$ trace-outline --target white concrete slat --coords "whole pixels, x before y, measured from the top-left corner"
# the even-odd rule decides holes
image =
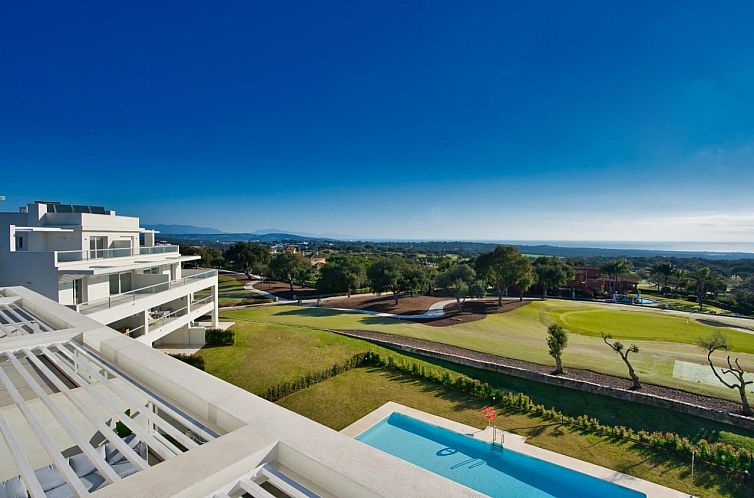
[[[284,492],[292,498],[311,498],[317,495],[304,493],[299,489],[295,487],[275,473],[265,465],[260,469],[259,474],[261,474],[277,488]]]
[[[32,389],[37,396],[54,415],[56,419],[76,442],[77,445],[103,476],[109,483],[118,482],[121,478],[109,465],[98,451],[91,445],[87,439],[68,417],[52,400],[44,390],[12,353],[4,353],[24,380]]]
[[[127,460],[141,470],[145,470],[149,468],[148,463],[129,446],[103,421],[99,420],[93,415],[91,411],[55,374],[50,371],[48,367],[37,358],[35,353],[29,349],[23,349],[26,355],[43,374],[46,378],[50,380],[55,386],[97,429],[117,450],[127,458]]]
[[[0,413],[0,432],[5,440],[11,453],[13,454],[18,467],[27,490],[33,498],[45,498],[45,494],[40,484],[33,471],[29,462],[13,432],[2,413]]]
[[[242,478],[237,482],[237,487],[248,493],[255,498],[275,498],[273,494],[270,493],[264,489],[259,485],[247,478]]]
[[[71,352],[67,350],[64,345],[59,345],[56,349],[66,355],[70,360],[76,362],[79,366],[83,366],[97,379],[99,383],[105,386],[115,395],[129,404],[136,406],[142,414],[144,416],[158,427],[177,440],[188,449],[194,448],[200,445],[189,438],[175,427],[148,409],[143,403],[122,387],[106,379],[91,365],[87,362],[79,362]],[[176,450],[181,451],[173,446]]]
[[[23,330],[16,324],[16,320],[6,313],[6,308],[4,305],[0,305],[0,316],[8,323],[0,326],[5,332],[6,330],[6,335],[10,337],[13,336],[23,335]]]
[[[19,409],[48,455],[52,460],[55,467],[78,497],[88,495],[88,491],[84,486],[69,464],[55,444],[51,437],[43,427],[18,391],[13,383],[4,370],[0,366],[0,381],[7,391],[11,398]]]
[[[218,436],[210,434],[200,427],[194,422],[157,398],[151,395],[140,386],[129,379],[125,378],[107,364],[107,363],[93,355],[74,341],[70,341],[69,344],[82,353],[95,363],[112,375],[119,377],[133,385],[146,394],[151,402],[170,416],[184,425],[203,438],[207,441],[211,441]]]
[[[142,426],[129,417],[116,411],[105,397],[95,389],[93,384],[91,384],[82,376],[61,360],[51,351],[45,346],[38,347],[53,364],[79,383],[79,387],[83,389],[109,413],[113,419],[122,423],[137,436],[163,459],[167,460],[183,452],[177,449],[173,452],[164,442],[159,440],[151,434]],[[138,407],[131,407],[135,410]]]
[[[14,302],[8,305],[12,309],[19,315],[26,315],[32,318],[33,320],[39,327],[43,332],[47,332],[55,330],[54,328],[45,321],[39,317],[35,315],[18,304]]]
[[[16,322],[24,325],[30,328],[36,333],[42,333],[44,332],[39,325],[32,322],[27,319],[21,315],[14,309],[10,306],[5,306],[4,310],[11,314],[16,318]]]

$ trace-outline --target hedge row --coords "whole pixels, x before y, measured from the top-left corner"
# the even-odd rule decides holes
[[[460,376],[453,379],[447,371],[439,373],[435,370],[427,369],[413,361],[396,361],[391,355],[384,359],[377,353],[371,352],[365,354],[363,364],[387,368],[469,394],[474,397],[494,401],[498,406],[555,421],[581,431],[641,444],[648,447],[672,452],[683,457],[690,457],[694,452],[697,459],[734,471],[754,471],[754,456],[752,452],[723,443],[712,443],[705,440],[693,442],[675,433],[638,431],[628,427],[602,424],[598,419],[586,416],[572,417],[557,410],[535,402],[525,394],[508,392],[493,387],[486,383],[464,376]]]
[[[205,362],[203,357],[201,356],[190,354],[180,353],[175,354],[170,354],[172,357],[189,364],[203,371],[205,370]]]
[[[307,373],[305,376],[290,382],[285,382],[267,389],[261,396],[270,401],[276,401],[284,397],[345,372],[356,367],[363,366],[369,362],[368,358],[372,353],[358,353],[343,363],[334,365],[328,369],[315,372]]]
[[[205,339],[206,345],[213,346],[220,346],[233,345],[235,341],[235,332],[231,330],[224,330],[216,328],[208,328],[205,333]]]

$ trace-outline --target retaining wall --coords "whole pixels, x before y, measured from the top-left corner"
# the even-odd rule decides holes
[[[475,368],[487,370],[534,381],[614,398],[667,409],[716,421],[748,429],[754,431],[754,419],[697,405],[637,391],[616,388],[560,376],[556,376],[521,368],[483,361],[467,357],[421,348],[408,346],[385,340],[361,337],[361,336],[340,331],[332,331],[344,335],[353,337],[419,355]]]

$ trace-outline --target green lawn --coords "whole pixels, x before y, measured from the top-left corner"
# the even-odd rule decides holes
[[[232,346],[203,348],[198,354],[204,358],[207,372],[256,394],[262,394],[272,386],[303,377],[310,372],[323,370],[348,359],[355,354],[369,350],[400,358],[410,357],[420,362],[426,370],[449,371],[453,376],[464,375],[513,391],[526,393],[536,401],[554,407],[570,415],[588,414],[610,424],[625,425],[639,430],[676,432],[694,440],[723,441],[754,450],[754,432],[735,430],[726,425],[661,409],[591,394],[583,393],[513,377],[434,360],[428,360],[388,350],[365,341],[337,335],[326,331],[301,327],[241,320],[235,324],[236,344]],[[223,313],[225,319],[240,312],[234,311]]]
[[[717,329],[700,323],[693,319],[653,310],[602,306],[589,303],[555,300],[533,302],[509,313],[489,315],[482,320],[445,327],[437,327],[397,320],[325,309],[288,306],[267,307],[227,312],[227,318],[249,320],[260,323],[292,325],[316,329],[354,329],[371,330],[446,343],[466,348],[544,364],[552,364],[545,343],[547,325],[556,322],[562,323],[572,332],[563,358],[565,366],[577,367],[627,377],[625,367],[618,356],[603,343],[600,334],[602,330],[625,342],[635,342],[641,350],[633,359],[634,367],[644,381],[738,401],[737,393],[716,384],[705,384],[672,377],[675,360],[706,364],[706,353],[695,345],[696,341]],[[723,329],[745,368],[754,371],[754,335],[730,329]],[[721,352],[718,360],[724,360]]]
[[[234,306],[248,304],[256,304],[268,301],[252,291],[244,289],[244,285],[231,275],[223,274],[218,275],[218,305],[221,307]]]
[[[470,399],[464,395],[385,370],[360,368],[348,372],[282,399],[278,404],[337,430],[345,427],[388,401],[393,401],[479,428],[487,425],[481,414],[484,402]],[[752,489],[741,481],[697,464],[693,487],[690,478],[690,463],[673,458],[664,453],[650,451],[637,445],[616,442],[604,437],[583,434],[552,422],[516,413],[498,411],[497,425],[509,431],[524,435],[530,444],[568,455],[699,496],[752,496]]]

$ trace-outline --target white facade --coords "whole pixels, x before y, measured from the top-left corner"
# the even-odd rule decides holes
[[[199,256],[181,256],[177,246],[155,245],[155,233],[139,227],[139,218],[119,215],[100,207],[68,205],[52,202],[35,201],[16,213],[0,213],[0,286],[24,286],[93,318],[149,345],[163,343],[204,344],[203,329],[194,323],[200,316],[211,315],[211,325],[217,326],[217,275],[215,271],[183,269],[182,262],[199,260]]]

